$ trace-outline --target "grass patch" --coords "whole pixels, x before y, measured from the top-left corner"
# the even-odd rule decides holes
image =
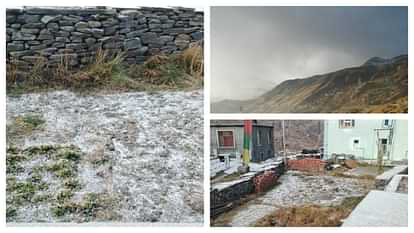
[[[101,221],[109,221],[114,220],[119,217],[114,214],[113,210],[116,204],[117,200],[105,193],[89,193],[85,195],[82,201],[78,203],[72,202],[67,199],[62,199],[54,204],[52,208],[52,214],[56,217],[60,217],[71,214],[76,214],[82,216],[83,221],[89,221],[93,219],[98,219]]]
[[[39,115],[31,114],[27,114],[29,115],[20,116],[16,117],[11,124],[7,125],[6,128],[7,134],[7,138],[10,138],[22,136],[29,135],[35,130],[40,128],[45,122],[41,116]]]
[[[315,205],[306,205],[299,207],[282,208],[262,218],[255,223],[254,226],[263,227],[270,227],[268,226],[277,227],[334,227],[342,225],[342,220],[345,219],[360,202],[364,197],[362,196],[360,197],[349,197],[345,198],[341,204],[337,206],[332,206],[326,207]]]
[[[374,180],[375,178],[375,176],[371,175],[356,175],[346,174],[342,172],[338,171],[332,171],[328,173],[328,175],[336,177],[349,178],[357,179],[361,179]]]
[[[75,162],[68,160],[64,159],[60,159],[52,164],[48,165],[46,168],[47,171],[52,173],[56,176],[60,178],[69,178],[74,176],[77,171],[77,165]]]
[[[77,92],[118,91],[154,91],[170,89],[192,89],[201,88],[203,84],[203,70],[204,66],[203,57],[203,49],[201,45],[196,45],[184,51],[180,54],[162,55],[154,55],[141,65],[125,65],[123,52],[114,54],[104,50],[98,50],[95,56],[88,65],[82,68],[73,68],[70,64],[70,58],[63,56],[61,60],[58,64],[46,64],[44,59],[40,57],[38,62],[35,62],[34,67],[21,78],[23,72],[19,69],[16,61],[11,61],[7,66],[7,94],[12,96],[26,93],[53,90],[69,89]]]
[[[13,147],[7,149],[7,180],[6,192],[7,222],[15,221],[21,207],[36,207],[41,203],[49,205],[52,215],[60,220],[74,219],[81,222],[96,221],[110,221],[120,219],[114,210],[117,208],[119,201],[113,194],[102,193],[98,194],[94,193],[89,193],[85,194],[82,200],[78,202],[72,200],[77,191],[81,190],[82,186],[78,177],[78,164],[82,158],[82,154],[79,149],[73,146],[62,146],[42,145],[27,148],[23,150]],[[40,156],[44,156],[48,162],[22,171],[30,175],[26,180],[20,181],[16,175],[17,167],[21,166],[21,162],[35,159]],[[49,185],[53,185],[43,181],[45,173],[52,173],[62,186],[54,194],[48,194]],[[96,163],[105,163],[108,158],[103,157]]]

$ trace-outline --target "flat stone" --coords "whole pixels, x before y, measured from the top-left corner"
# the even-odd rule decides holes
[[[103,25],[98,21],[88,21],[88,26],[92,28],[100,27]]]
[[[25,23],[27,24],[23,24],[22,27],[23,28],[36,28],[41,29],[39,28],[44,28],[44,24],[42,23]]]
[[[75,27],[71,26],[63,26],[59,28],[61,29],[61,30],[70,32],[74,31]]]
[[[18,43],[8,43],[7,46],[7,52],[19,51],[24,50],[24,44]]]
[[[198,40],[196,41],[201,40],[204,38],[204,33],[202,32],[193,32],[195,33],[191,33],[191,36],[193,40]]]
[[[40,29],[32,28],[22,28],[19,32],[26,34],[35,34],[39,33]]]
[[[96,38],[102,38],[104,35],[104,30],[102,29],[92,28],[91,30],[91,34]]]
[[[27,40],[34,40],[36,39],[36,35],[30,34],[19,32],[15,33],[13,33],[12,38],[12,40],[18,40],[16,41],[20,40],[24,41]]]
[[[157,38],[157,34],[153,32],[145,32],[147,33],[143,33],[141,37],[143,43],[147,44],[151,42],[152,41]]]
[[[341,226],[345,227],[404,227],[408,226],[408,195],[404,194],[374,190],[373,190],[363,199],[351,213]]]
[[[26,56],[33,55],[34,52],[30,50],[26,50],[22,51],[17,51],[8,53],[11,54],[9,55],[16,58],[20,58],[22,56]]]
[[[45,24],[47,24],[51,22],[55,22],[59,21],[62,17],[61,15],[52,15],[54,16],[48,15],[46,15],[44,16],[39,20]]]
[[[118,24],[119,22],[120,21],[111,18],[109,19],[108,19],[104,21],[102,21],[102,26],[105,27],[110,27]]]
[[[53,23],[48,23],[46,26],[47,28],[54,31],[58,31],[59,29],[59,25],[56,23],[55,23],[51,22]]]
[[[85,41],[85,43],[89,46],[93,44],[97,41],[95,38],[86,38]]]
[[[75,27],[76,29],[87,28],[89,27],[89,24],[86,22],[77,22],[75,25]]]
[[[19,22],[26,23],[36,23],[40,21],[40,15],[31,15],[23,14],[25,15],[20,15],[17,17],[17,21]]]
[[[21,26],[21,24],[11,24],[10,27],[14,29],[19,29]]]
[[[43,60],[44,62],[45,60],[45,58],[40,56],[23,56],[21,59],[30,63],[34,64],[38,62]]]
[[[129,39],[124,42],[124,48],[128,50],[135,49],[141,47],[141,40],[138,38],[132,38],[134,39]]]

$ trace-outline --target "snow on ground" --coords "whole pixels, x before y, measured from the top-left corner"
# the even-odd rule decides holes
[[[74,145],[80,148],[87,156],[92,157],[96,154],[104,154],[108,156],[112,167],[109,174],[98,174],[109,170],[100,171],[86,164],[81,165],[79,174],[83,187],[81,191],[99,193],[105,191],[121,197],[120,209],[116,210],[122,217],[121,222],[142,222],[199,223],[203,222],[203,92],[199,90],[188,92],[167,92],[149,93],[145,92],[82,96],[68,91],[60,91],[22,95],[18,97],[7,97],[7,119],[8,125],[15,117],[27,114],[39,114],[46,122],[42,129],[22,139],[17,139],[10,143],[22,149],[32,146],[48,144],[55,145]],[[34,216],[24,216],[23,220],[32,221]],[[50,218],[42,220],[54,221]],[[29,212],[25,215],[35,215]]]
[[[300,206],[305,204],[330,205],[336,205],[341,203],[346,197],[355,196],[360,196],[364,195],[369,191],[370,183],[360,179],[346,178],[330,176],[309,175],[296,171],[288,171],[278,179],[280,183],[264,195],[246,203],[236,209],[232,210],[236,212],[230,223],[231,226],[248,226],[254,223],[261,218],[282,207],[287,207]]]

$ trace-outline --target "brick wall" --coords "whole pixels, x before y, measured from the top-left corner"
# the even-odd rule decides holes
[[[288,168],[294,170],[304,171],[309,172],[323,172],[326,163],[324,160],[318,159],[302,159],[298,160],[288,160]]]

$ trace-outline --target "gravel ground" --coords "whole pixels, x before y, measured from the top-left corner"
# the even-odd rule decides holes
[[[23,149],[31,146],[46,145],[73,145],[81,149],[85,156],[79,166],[79,177],[83,186],[73,199],[80,198],[84,192],[100,193],[105,192],[120,198],[119,208],[112,210],[121,216],[120,222],[203,223],[203,92],[198,90],[189,92],[128,93],[105,95],[91,95],[83,96],[67,91],[27,94],[17,97],[7,97],[7,124],[11,123],[15,117],[27,114],[39,114],[46,121],[42,128],[29,135],[8,140],[8,144]],[[17,222],[55,222],[61,220],[50,216],[47,203],[41,208],[37,207],[33,209],[29,206],[17,214]],[[87,161],[103,154],[110,159],[110,166],[92,166]],[[46,162],[41,160],[30,161],[31,166]]]
[[[296,171],[289,171],[279,178],[280,184],[276,186],[264,195],[248,202],[238,208],[234,209],[234,214],[229,225],[239,227],[252,225],[258,220],[268,214],[282,207],[289,207],[300,206],[306,204],[314,204],[327,206],[340,204],[346,197],[365,195],[370,189],[372,182],[366,181],[359,179],[335,177],[333,176],[325,176],[309,175]]]

